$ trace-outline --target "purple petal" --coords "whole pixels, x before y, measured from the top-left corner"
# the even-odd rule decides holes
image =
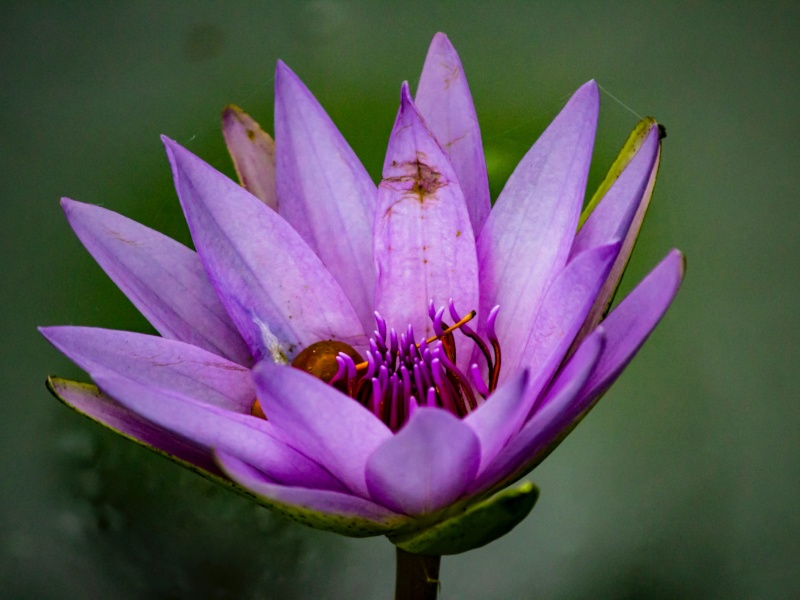
[[[535,372],[534,394],[538,395],[548,383],[565,356],[593,304],[595,299],[603,284],[619,251],[621,243],[617,242],[587,250],[570,263],[559,273],[547,292],[521,359],[521,366]]]
[[[438,408],[419,407],[406,425],[394,436],[378,447],[367,462],[367,484],[371,497],[381,504],[399,512],[411,515],[429,514],[448,505],[461,496],[475,477],[480,463],[481,447],[477,436],[470,427],[448,412]]]
[[[231,454],[251,464],[278,482],[312,488],[329,489],[342,489],[341,484],[319,465],[277,439],[270,423],[256,417],[239,414],[200,402],[176,393],[142,384],[101,370],[94,378],[100,388],[106,393],[136,413],[154,423],[209,449],[218,449]]]
[[[225,307],[257,360],[267,356],[279,361],[289,360],[304,347],[320,340],[335,339],[355,345],[363,343],[363,330],[356,314],[341,288],[317,257],[288,223],[244,189],[171,140],[163,137],[173,170],[176,188],[201,260]]]
[[[373,300],[375,281],[372,241],[376,188],[360,161],[324,110],[296,75],[279,60],[275,80],[275,131],[277,150],[277,188],[280,214],[288,221],[320,258],[345,291],[367,331],[374,327]]]
[[[48,381],[48,386],[55,396],[71,408],[123,436],[170,458],[182,462],[214,475],[221,475],[209,452],[199,448],[190,442],[151,423],[110,398],[93,385],[52,377]]]
[[[271,137],[263,131],[257,122],[236,106],[227,106],[222,113],[222,129],[226,144],[242,186],[272,209],[277,211],[278,207],[276,193],[275,168],[275,144]]]
[[[465,313],[477,307],[478,299],[477,261],[473,234],[460,186],[447,157],[416,109],[404,83],[401,93],[401,105],[390,139],[378,196],[378,205],[375,222],[375,256],[378,272],[375,300],[377,310],[393,328],[404,332],[410,323],[419,338],[435,335],[428,313],[428,304],[431,298],[436,306],[445,306],[451,297],[459,309]]]
[[[677,250],[672,250],[601,323],[606,335],[606,346],[598,364],[581,395],[590,398],[598,397],[604,393],[634,356],[669,307],[681,284],[685,269],[684,256]]]
[[[481,266],[481,309],[485,315],[495,305],[501,306],[495,330],[503,346],[504,369],[516,370],[546,290],[556,275],[566,264],[582,205],[599,109],[598,89],[593,80],[579,89],[523,159],[509,179],[494,207],[478,239],[478,254]]]
[[[491,208],[486,167],[478,121],[471,95],[459,56],[445,34],[437,33],[431,43],[421,75],[415,101],[417,106],[449,157],[462,189],[475,236],[479,234]]]
[[[163,337],[193,344],[244,365],[251,365],[252,359],[246,345],[219,300],[195,252],[172,239],[109,210],[63,198],[61,204],[69,223],[85,247],[110,277]]]
[[[248,413],[255,398],[255,392],[248,369],[194,346],[180,342],[137,333],[86,327],[59,326],[40,328],[40,332],[57,348],[93,377],[99,371],[110,372],[143,384],[175,391],[205,403],[239,413]]]
[[[644,141],[634,156],[602,199],[597,205],[577,234],[571,252],[570,260],[585,250],[619,239],[623,240],[622,247],[607,279],[576,341],[580,342],[600,322],[612,299],[627,264],[649,204],[655,183],[660,155],[660,136],[657,124],[653,121]]]
[[[502,482],[506,483],[518,478],[544,459],[546,455],[569,431],[573,405],[580,399],[579,394],[599,360],[604,344],[603,328],[598,328],[582,345],[559,375],[542,403],[541,407],[519,432],[482,472],[470,488],[470,492],[482,490]]]
[[[366,486],[365,469],[367,459],[378,446],[392,435],[388,427],[355,400],[345,395],[326,383],[298,369],[276,365],[263,361],[254,368],[253,375],[262,407],[269,421],[274,424],[283,439],[326,468],[355,494],[365,498],[369,497]]]
[[[528,384],[530,379],[527,370],[516,374],[505,383],[500,386],[486,401],[464,419],[464,423],[471,427],[480,440],[481,454],[481,469],[485,468],[514,434],[518,432],[530,410],[532,401]]]
[[[264,504],[286,517],[317,528],[355,537],[384,534],[396,528],[407,520],[404,516],[396,514],[368,500],[347,494],[334,491],[282,486],[272,482],[260,472],[246,463],[224,452],[217,451],[216,455],[221,467],[231,479],[258,496]]]

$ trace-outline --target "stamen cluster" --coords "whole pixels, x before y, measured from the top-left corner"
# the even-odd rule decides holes
[[[410,324],[404,333],[398,333],[394,328],[388,329],[385,320],[376,312],[375,317],[377,328],[370,340],[365,362],[356,364],[352,357],[342,352],[337,355],[338,371],[330,381],[360,402],[395,431],[405,423],[419,406],[439,406],[462,418],[476,408],[497,386],[501,359],[500,350],[494,327],[499,307],[495,307],[487,317],[486,334],[489,345],[467,324],[475,315],[474,311],[462,318],[450,301],[449,314],[455,324],[448,326],[444,321],[445,306],[437,310],[431,301],[429,315],[436,335],[417,343],[413,329]],[[477,348],[487,364],[488,382],[484,379],[478,362],[471,363],[467,375],[456,366],[456,345],[453,334],[456,329],[472,340]]]

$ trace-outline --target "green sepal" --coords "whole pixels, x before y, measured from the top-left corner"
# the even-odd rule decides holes
[[[314,528],[353,537],[364,537],[384,535],[409,523],[407,518],[400,519],[395,523],[381,523],[353,516],[330,514],[260,496],[232,481],[220,473],[214,473],[108,425],[101,420],[76,408],[66,396],[70,392],[92,398],[93,403],[117,404],[94,385],[51,376],[46,379],[46,385],[51,394],[64,404],[80,414],[125,438],[185,468],[289,519]]]
[[[470,506],[464,512],[437,523],[429,528],[400,536],[387,536],[395,545],[407,552],[418,554],[443,555],[459,554],[485,545],[508,533],[530,513],[539,496],[539,489],[532,482],[525,482],[518,486],[506,489],[485,500]]]
[[[606,176],[585,208],[580,216],[578,227],[580,229],[596,207],[637,153],[653,128],[659,126],[653,117],[645,117],[636,126],[629,136]]]

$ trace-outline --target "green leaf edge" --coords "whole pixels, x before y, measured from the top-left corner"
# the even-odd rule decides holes
[[[641,147],[651,130],[659,125],[653,117],[645,117],[635,126],[612,165],[603,181],[579,217],[578,230],[582,227],[593,211],[627,166]]]
[[[472,505],[460,514],[439,522],[424,530],[405,535],[387,536],[398,547],[408,552],[417,554],[446,555],[459,554],[485,545],[508,533],[527,517],[538,499],[540,493],[538,487],[531,482],[525,482],[516,487],[506,489],[481,502]]]
[[[116,429],[73,407],[68,400],[59,394],[58,388],[77,387],[84,392],[100,396],[102,392],[95,385],[48,375],[46,386],[49,392],[59,401],[82,416],[151,451],[178,464],[187,469],[293,521],[314,528],[356,538],[385,535],[407,524],[407,518],[392,524],[381,524],[357,518],[332,515],[280,502],[257,495],[229,479],[219,476]]]

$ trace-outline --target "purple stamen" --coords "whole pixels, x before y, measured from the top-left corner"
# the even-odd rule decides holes
[[[479,366],[474,363],[470,367],[470,373],[472,382],[474,386],[478,392],[484,399],[488,396],[490,392],[481,375]]]
[[[498,311],[496,307],[489,314],[486,324],[487,335],[483,339],[465,323],[476,315],[473,311],[463,320],[450,300],[448,313],[445,307],[437,308],[430,302],[429,313],[436,339],[415,341],[414,328],[409,324],[401,334],[376,313],[376,330],[369,342],[365,361],[358,366],[352,357],[343,353],[337,356],[337,372],[331,382],[346,380],[347,393],[360,402],[394,431],[398,431],[417,409],[423,406],[438,407],[462,418],[475,409],[496,388],[500,361],[499,344],[494,330]],[[482,375],[482,366],[471,364],[466,374],[456,365],[454,336],[457,330],[473,341],[487,360],[489,376],[488,383]],[[456,324],[449,329],[444,321],[446,314]],[[494,356],[489,349],[490,343]]]

